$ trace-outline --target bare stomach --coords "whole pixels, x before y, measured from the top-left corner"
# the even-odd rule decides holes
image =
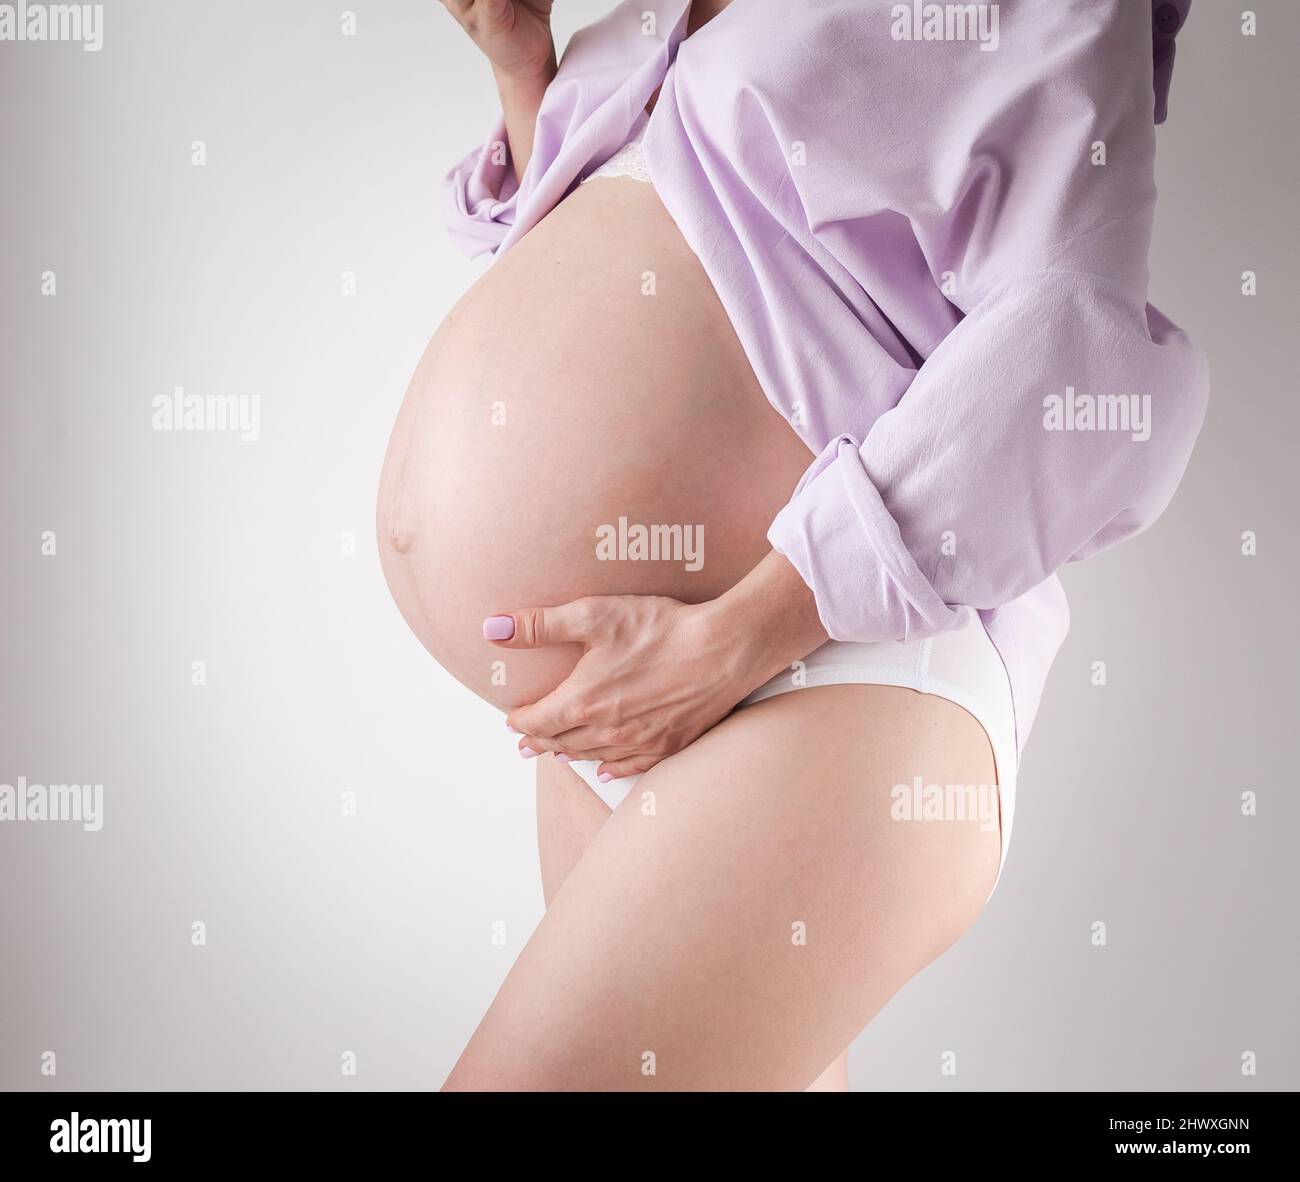
[[[575,648],[504,652],[482,640],[482,619],[492,613],[562,603],[589,594],[653,594],[696,602],[716,597],[740,580],[767,553],[766,530],[812,457],[806,447],[764,396],[709,280],[650,185],[625,179],[601,180],[580,187],[484,274],[439,327],[416,371],[393,430],[381,481],[378,514],[380,552],[386,578],[402,614],[427,649],[456,679],[503,709],[539,699],[566,676],[579,654]]]

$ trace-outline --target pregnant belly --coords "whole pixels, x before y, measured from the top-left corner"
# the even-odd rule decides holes
[[[580,653],[573,646],[529,652],[496,650],[481,638],[482,618],[495,612],[556,604],[593,594],[655,594],[696,602],[716,597],[742,578],[767,553],[766,529],[811,459],[809,451],[763,395],[705,272],[649,185],[620,179],[595,181],[576,190],[476,283],[436,332],[416,372],[394,428],[381,480],[378,529],[383,570],[402,614],[430,653],[462,683],[503,709],[536,700],[564,678]]]

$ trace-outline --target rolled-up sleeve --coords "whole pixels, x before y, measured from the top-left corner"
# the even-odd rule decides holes
[[[964,607],[992,610],[1017,598],[1066,564],[1123,540],[1154,522],[1174,493],[1202,421],[1208,384],[1205,360],[1154,308],[1130,308],[1106,280],[1071,273],[1011,278],[987,296],[925,363],[900,403],[876,422],[864,441],[841,435],[824,448],[770,528],[769,540],[798,570],[813,591],[823,624],[832,638],[865,642],[933,634],[961,624]]]
[[[489,139],[465,157],[447,174],[444,186],[445,213],[448,231],[456,245],[471,258],[487,252],[495,252],[514,223],[519,191],[509,148],[504,120],[500,118]]]

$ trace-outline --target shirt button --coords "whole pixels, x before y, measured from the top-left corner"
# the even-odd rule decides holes
[[[1181,24],[1181,16],[1177,7],[1170,3],[1164,3],[1155,11],[1154,24],[1157,31],[1164,36],[1171,37],[1176,34]]]

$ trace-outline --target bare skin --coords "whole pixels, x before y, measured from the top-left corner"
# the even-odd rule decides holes
[[[742,582],[771,552],[765,532],[814,457],[761,390],[712,284],[651,186],[622,178],[581,185],[481,276],[438,329],[414,375],[390,440],[379,496],[379,541],[384,571],[402,614],[435,659],[473,691],[505,710],[536,703],[570,674],[581,651],[573,644],[503,651],[484,642],[481,622],[491,612],[561,604],[586,596],[659,596],[690,604],[710,604]],[[825,639],[805,627],[818,622],[811,595],[796,574],[786,584],[800,601],[746,593],[744,610],[719,613],[750,638],[788,635],[793,647],[736,693],[733,704],[787,662],[800,658]],[[680,561],[601,561],[596,552],[597,529],[622,519],[637,523],[682,524],[703,532],[703,564],[693,571]],[[644,273],[654,274],[654,294],[645,294]],[[778,629],[755,617],[758,611],[781,623]]]
[[[611,815],[609,807],[574,773],[551,759],[542,759],[537,766],[537,799],[538,841],[544,900],[548,908],[566,879]],[[807,1090],[809,1091],[848,1091],[848,1053],[846,1049]]]
[[[993,762],[985,732],[971,716],[944,699],[892,687],[849,685],[806,688],[743,709],[643,777],[634,793],[603,823],[603,806],[570,770],[556,765],[539,774],[539,838],[549,908],[445,1085],[447,1090],[793,1090],[842,1086],[844,1048],[903,984],[953,943],[978,915],[996,874],[999,835],[971,821],[891,821],[888,790],[919,775],[936,782],[992,782]],[[645,793],[653,795],[654,815],[644,815]],[[806,944],[797,943],[795,924],[805,924]]]

